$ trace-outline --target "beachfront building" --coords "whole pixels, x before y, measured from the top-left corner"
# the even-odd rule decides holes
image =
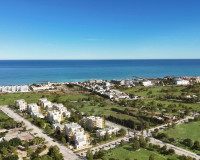
[[[80,121],[82,122],[80,122],[83,127],[88,129],[99,128],[104,128],[104,119],[100,117],[90,116],[89,117],[85,117]]]
[[[123,79],[125,80],[121,80],[120,83],[120,85],[125,86],[129,86],[133,85],[133,80]]]
[[[74,141],[75,143],[74,147],[77,149],[83,148],[83,147],[87,146],[87,139],[88,139],[84,131],[84,130],[79,124],[75,123],[71,123],[69,124],[65,124],[65,133],[68,138],[70,141]]]
[[[27,85],[22,85],[20,86],[0,86],[0,92],[12,92],[10,93],[15,92],[29,92],[29,86]]]
[[[22,100],[16,100],[15,103],[16,109],[17,107],[20,111],[24,111],[27,110],[27,104],[24,99],[20,99]]]
[[[54,111],[48,111],[48,113],[47,117],[48,121],[52,123],[59,122],[59,124],[62,120],[62,116],[60,112],[56,110],[52,110]]]
[[[191,83],[187,80],[177,79],[175,79],[175,84],[178,85],[189,85]]]
[[[105,136],[106,132],[110,135],[112,135],[112,133],[117,134],[117,133],[119,130],[119,128],[117,127],[108,127],[110,128],[100,129],[96,131],[96,136],[99,137]]]
[[[142,85],[146,87],[151,86],[153,85],[151,81],[147,80],[148,81],[144,81],[143,80]]]

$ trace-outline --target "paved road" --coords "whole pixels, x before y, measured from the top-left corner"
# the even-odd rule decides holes
[[[161,146],[161,147],[165,145],[166,145],[168,149],[174,149],[176,154],[181,155],[189,156],[197,159],[198,160],[200,159],[200,156],[196,155],[196,154],[181,148],[174,146],[174,145],[163,142],[154,138],[150,138],[150,142],[153,144],[156,144]]]
[[[14,119],[14,120],[18,122],[22,122],[23,121],[27,129],[33,129],[33,133],[37,133],[37,136],[45,138],[48,143],[47,144],[48,148],[49,147],[52,145],[57,145],[60,149],[60,151],[63,155],[65,160],[79,160],[80,158],[72,151],[65,146],[57,142],[54,142],[53,139],[44,133],[43,132],[41,129],[36,126],[32,124],[27,120],[22,117],[16,113],[11,109],[7,106],[0,106],[0,109],[10,117]]]
[[[198,155],[194,153],[178,147],[168,143],[166,143],[152,137],[150,138],[150,142],[153,144],[157,144],[161,146],[161,147],[165,145],[166,145],[168,149],[174,149],[176,153],[176,154],[180,155],[184,155],[192,157],[197,159],[198,160],[200,159],[200,155],[199,157]],[[148,134],[145,130],[144,133],[144,137],[151,136],[151,133],[153,131],[156,129],[160,129],[164,128],[168,126],[168,124],[166,124],[150,129],[149,130]],[[194,119],[194,117],[188,116],[186,118],[176,121],[176,125],[179,125],[188,121],[188,119]]]
[[[128,133],[126,136],[110,142],[100,145],[97,146],[90,149],[93,153],[93,154],[97,151],[98,151],[103,148],[104,150],[108,150],[117,146],[120,144],[121,140],[125,140],[123,141],[128,142],[129,138]],[[124,128],[125,130],[129,129],[125,127],[118,124],[114,123],[110,121],[105,120],[107,121],[105,121],[105,126],[112,127],[117,127],[121,129],[122,128]],[[83,157],[86,156],[87,150],[83,151],[78,153],[78,154]]]
[[[152,137],[150,138],[150,142],[153,144],[157,144],[161,146],[161,147],[165,145],[166,145],[168,149],[174,149],[176,153],[176,154],[180,155],[184,155],[192,157],[197,159],[198,160],[200,159],[200,156],[199,156],[194,153],[178,147],[171,144],[165,143]],[[130,131],[129,134],[126,135],[126,137],[110,142],[93,148],[90,150],[94,153],[96,151],[101,150],[99,149],[104,148],[106,150],[108,150],[115,147],[119,145],[121,140],[125,140],[125,142],[128,142],[128,139],[135,136],[134,131]],[[153,128],[149,129],[149,132],[145,131],[144,130],[143,135],[144,137],[151,136],[151,133],[153,131],[156,129],[160,129],[164,128],[168,126],[168,124],[166,124]],[[109,126],[113,126],[126,129],[127,131],[127,128],[117,124],[113,123],[109,121],[107,121],[106,120],[105,125]],[[184,123],[186,121],[188,121],[188,119],[192,119],[195,117],[191,117],[189,116],[185,118],[177,121],[176,122],[177,125]],[[80,152],[79,155],[84,156],[85,156],[87,151],[82,151],[84,152]],[[135,131],[137,136],[142,135],[142,133],[139,131]]]
[[[129,139],[128,135],[126,135],[126,136],[110,142],[100,145],[97,146],[90,149],[93,153],[93,154],[97,151],[98,151],[103,148],[104,150],[108,150],[112,148],[114,148],[120,144],[121,140],[123,140],[127,143]],[[85,155],[86,157],[87,150],[84,151],[80,152],[79,151],[79,155],[84,157]]]

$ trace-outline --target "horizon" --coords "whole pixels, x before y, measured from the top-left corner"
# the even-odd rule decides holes
[[[0,59],[0,61],[94,61],[92,60],[96,61],[95,60],[99,61],[103,60],[101,61],[106,60],[200,60],[200,58],[192,59],[188,58],[184,58],[180,59],[176,58],[178,59]]]
[[[55,1],[40,0],[30,1],[20,0],[6,1],[0,0],[0,54],[2,60],[58,60],[75,60],[86,60],[90,59],[94,60],[109,59],[200,59],[200,30],[200,1],[196,0],[189,1],[183,0],[166,1],[154,0],[151,1],[147,0],[138,1],[134,0],[128,0],[124,1],[120,0],[99,1],[87,0],[83,1],[79,0],[75,1],[65,1],[61,0]]]

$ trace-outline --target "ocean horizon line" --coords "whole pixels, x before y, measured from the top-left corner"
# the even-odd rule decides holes
[[[160,58],[162,59],[0,59],[0,61],[56,61],[54,60],[59,61],[68,61],[66,60],[71,61],[88,61],[92,60],[90,61],[97,60],[95,61],[108,60],[200,60],[200,58],[179,58],[175,59],[175,58],[172,59],[168,58],[170,59],[166,59]]]

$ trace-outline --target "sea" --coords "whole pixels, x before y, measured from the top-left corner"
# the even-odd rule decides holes
[[[102,79],[106,80],[117,79],[131,79],[135,76],[143,78],[158,78],[168,76],[200,76],[200,59],[178,59],[172,60],[168,59],[162,60],[164,59],[160,60],[0,60],[0,86],[5,85],[20,85],[38,83],[42,83],[47,81],[54,82],[72,82],[85,81],[91,79]]]

